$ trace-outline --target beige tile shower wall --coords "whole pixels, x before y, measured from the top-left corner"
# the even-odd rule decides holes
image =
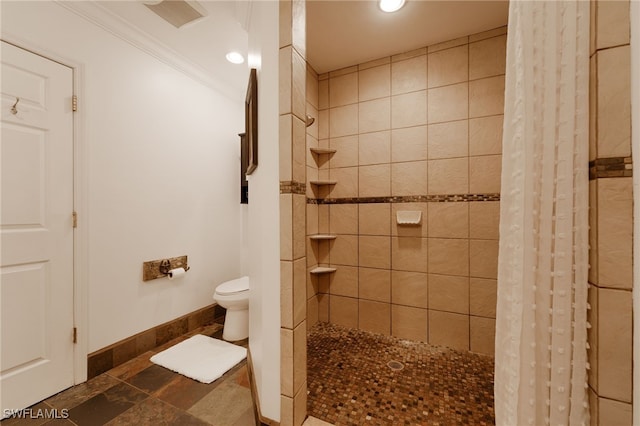
[[[314,275],[309,272],[319,265],[318,252],[320,242],[311,241],[308,237],[319,233],[319,206],[315,204],[306,204],[306,225],[307,279],[307,328],[310,328],[319,321],[319,293],[320,277]],[[319,136],[318,99],[318,76],[311,66],[307,63],[306,86],[306,115],[314,119],[313,124],[306,128],[306,172],[308,181],[318,179],[318,168],[329,159],[326,155],[313,154],[310,149],[319,147],[318,140]]]
[[[318,145],[337,150],[317,170],[318,178],[338,181],[335,186],[318,190],[310,185],[307,195],[311,198],[354,199],[346,203],[318,205],[318,231],[337,235],[336,240],[321,243],[308,254],[308,265],[319,263],[333,266],[338,270],[309,290],[312,295],[317,291],[319,320],[454,348],[492,354],[494,350],[499,201],[418,202],[364,202],[363,197],[395,197],[500,193],[501,147],[504,87],[506,27],[320,75],[318,83]],[[396,213],[403,210],[418,210],[423,213],[421,226],[401,226],[396,224]],[[307,173],[316,173],[315,163],[308,163]],[[315,205],[307,209],[316,215]]]
[[[307,205],[304,190],[306,183],[306,137],[305,120],[307,108],[307,70],[305,58],[305,24],[306,16],[304,0],[283,1],[279,3],[280,42],[279,57],[279,131],[280,233],[281,285],[280,289],[281,317],[280,342],[281,355],[280,370],[281,413],[280,424],[284,426],[300,426],[306,418],[307,377],[306,368],[307,297],[306,272],[306,227]]]
[[[629,1],[591,1],[590,107],[590,159],[591,163],[590,198],[590,261],[589,320],[592,326],[588,336],[590,345],[589,360],[591,368],[589,372],[591,425],[632,424],[632,284],[632,244],[633,238],[631,156],[630,92],[630,38]],[[615,170],[605,164],[617,159],[628,171],[623,169]]]

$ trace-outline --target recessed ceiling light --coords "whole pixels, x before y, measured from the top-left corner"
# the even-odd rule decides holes
[[[398,10],[404,6],[405,2],[405,0],[379,0],[379,5],[380,9],[384,12],[388,12],[388,13],[397,11]]]
[[[236,64],[240,64],[244,62],[244,58],[242,54],[241,54],[237,52],[233,51],[226,54],[226,59],[230,62]]]

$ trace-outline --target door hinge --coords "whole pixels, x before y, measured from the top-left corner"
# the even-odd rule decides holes
[[[77,329],[75,326],[73,329],[73,342],[74,344],[77,343]]]
[[[73,228],[77,228],[78,219],[78,215],[77,212],[74,211],[72,214],[73,226]]]
[[[75,112],[78,110],[78,99],[77,95],[73,95],[72,98],[72,111]]]

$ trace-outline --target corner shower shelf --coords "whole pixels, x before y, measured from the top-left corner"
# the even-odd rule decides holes
[[[332,240],[337,238],[337,236],[336,235],[324,234],[315,234],[317,235],[312,235],[308,237],[312,240]]]
[[[321,186],[326,185],[326,186],[330,185],[334,185],[338,182],[337,181],[321,180],[318,180],[314,181],[310,181],[309,183],[314,185]]]
[[[335,272],[337,270],[336,268],[328,267],[316,267],[309,272],[312,274],[326,274]]]
[[[321,155],[324,154],[332,154],[338,151],[334,149],[316,148],[310,148],[310,151],[313,153]]]

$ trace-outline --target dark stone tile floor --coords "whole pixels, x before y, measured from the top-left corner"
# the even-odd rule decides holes
[[[86,382],[68,389],[31,407],[33,411],[57,409],[59,414],[64,409],[68,410],[68,419],[6,419],[0,422],[1,426],[69,425],[88,426],[108,425],[113,426],[175,425],[186,426],[214,425],[219,426],[254,426],[255,422],[252,398],[245,360],[210,384],[201,383],[151,363],[149,357],[195,334],[202,334],[222,339],[222,324],[212,324],[197,329],[147,352]],[[248,340],[234,342],[247,348]]]
[[[308,339],[308,414],[336,425],[494,425],[493,400],[493,358],[322,323],[312,327]],[[255,426],[251,393],[245,360],[212,384],[202,384],[149,362],[152,355],[195,334],[203,334],[221,339],[222,325],[215,324],[200,328],[149,351],[82,384],[75,386],[34,405],[33,410],[68,409],[69,419],[7,419],[0,422],[1,426],[26,425],[110,425],[182,425]],[[388,361],[399,361],[405,367],[395,371],[387,366]],[[248,341],[236,342],[246,347]]]
[[[309,331],[308,340],[308,414],[336,425],[495,425],[493,406],[493,382],[494,360],[487,356],[414,342],[319,322]],[[387,365],[392,360],[403,364],[402,370],[394,370]]]

